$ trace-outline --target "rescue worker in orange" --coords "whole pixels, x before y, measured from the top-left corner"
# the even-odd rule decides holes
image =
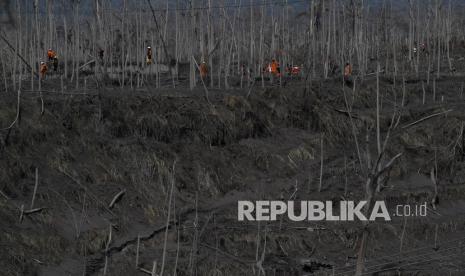
[[[208,67],[205,61],[202,61],[202,62],[199,67],[200,71],[200,74],[201,78],[205,80],[208,76]]]
[[[48,67],[46,63],[42,61],[40,64],[40,73],[41,79],[45,79],[47,71],[48,71]]]
[[[50,61],[54,61],[52,60],[56,58],[56,52],[51,49],[48,49],[47,54],[49,62]]]
[[[280,66],[278,62],[274,59],[273,59],[271,64],[270,67],[270,71],[273,76],[279,77],[280,75]]]
[[[146,60],[146,64],[148,65],[152,64],[152,50],[150,46],[148,46],[147,49]]]
[[[56,54],[56,52],[51,49],[48,49],[47,54],[49,62],[52,62],[54,69],[55,73],[58,69],[58,58]]]

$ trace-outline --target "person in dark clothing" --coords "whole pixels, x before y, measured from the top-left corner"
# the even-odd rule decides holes
[[[146,62],[147,66],[148,65],[152,64],[152,50],[150,46],[148,48],[147,46]]]
[[[103,62],[104,56],[104,50],[103,49],[99,49],[98,54],[98,56],[101,62]]]
[[[350,63],[346,63],[344,69],[344,81],[348,86],[352,86],[352,65]]]
[[[58,58],[59,57],[55,56],[52,62],[53,68],[56,73],[58,71],[59,61],[58,63]]]

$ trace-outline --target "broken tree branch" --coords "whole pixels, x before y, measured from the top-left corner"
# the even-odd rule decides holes
[[[454,110],[452,109],[450,109],[445,111],[433,114],[422,118],[416,121],[406,125],[401,128],[405,129],[408,128],[424,121],[441,115],[444,114],[446,114]]]
[[[126,190],[123,190],[121,191],[113,197],[113,198],[109,205],[109,209],[112,209],[116,202],[125,194]]]
[[[0,129],[1,130],[9,130],[18,122],[20,115],[20,100],[21,92],[22,91],[18,90],[17,95],[17,109],[16,116],[13,122],[11,123],[9,127]]]

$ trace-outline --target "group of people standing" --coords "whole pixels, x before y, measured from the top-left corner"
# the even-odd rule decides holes
[[[48,71],[48,66],[50,63],[53,67],[53,69],[56,73],[58,71],[58,67],[59,63],[57,54],[56,53],[53,49],[49,48],[47,52],[48,62],[41,61],[40,66],[40,75],[41,79],[45,79],[46,75]]]
[[[41,61],[40,66],[40,75],[41,79],[45,79],[48,69],[49,64],[52,64],[54,72],[58,71],[58,67],[59,63],[57,54],[54,50],[50,48],[47,52],[48,62]],[[279,77],[283,76],[281,70],[280,64],[276,59],[272,59],[272,60],[264,70],[264,73],[268,73],[273,77]],[[284,68],[288,76],[296,76],[301,74],[301,66],[288,65]],[[209,72],[208,65],[203,59],[198,68],[202,80],[208,79]],[[345,82],[349,82],[352,75],[352,66],[350,63],[345,63],[343,74]],[[151,65],[153,62],[153,55],[152,48],[148,45],[146,55],[146,65]],[[103,49],[99,54],[100,58],[103,59]]]
[[[281,68],[279,62],[272,58],[272,62],[266,67],[264,71],[265,73],[269,73],[273,76],[275,77],[279,77],[283,76],[281,72]],[[285,68],[285,73],[289,76],[296,76],[300,75],[301,71],[301,66],[287,64]]]
[[[283,76],[281,70],[280,64],[276,59],[272,59],[271,63],[269,63],[267,67],[262,71],[269,74],[273,77],[279,77]],[[285,73],[289,76],[297,76],[301,74],[301,66],[292,65],[288,64],[285,68]],[[198,68],[201,79],[204,80],[208,78],[209,72],[208,65],[203,59]],[[344,78],[347,82],[351,78],[352,72],[352,66],[350,63],[346,63],[343,74],[344,74]],[[153,55],[152,50],[150,46],[148,46],[146,56],[146,65],[152,65],[152,59]],[[242,65],[243,72],[246,65]]]

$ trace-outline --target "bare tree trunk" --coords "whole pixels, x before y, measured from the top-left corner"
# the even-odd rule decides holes
[[[214,68],[213,64],[213,60],[214,40],[215,40],[214,33],[213,20],[212,11],[211,6],[212,8],[212,0],[208,0],[208,22],[207,26],[208,40],[208,52],[207,50],[208,59],[210,86],[212,89],[214,86],[214,79],[212,76],[213,68]]]
[[[195,69],[196,71],[194,62],[192,58],[194,56],[194,52],[195,30],[196,23],[193,4],[194,6],[194,0],[190,0],[191,10],[190,14],[191,20],[191,30],[190,34],[191,40],[190,38],[191,43],[189,45],[189,53],[190,59],[189,57],[190,69],[189,79],[190,81],[190,89],[192,90],[195,88],[196,84]]]

